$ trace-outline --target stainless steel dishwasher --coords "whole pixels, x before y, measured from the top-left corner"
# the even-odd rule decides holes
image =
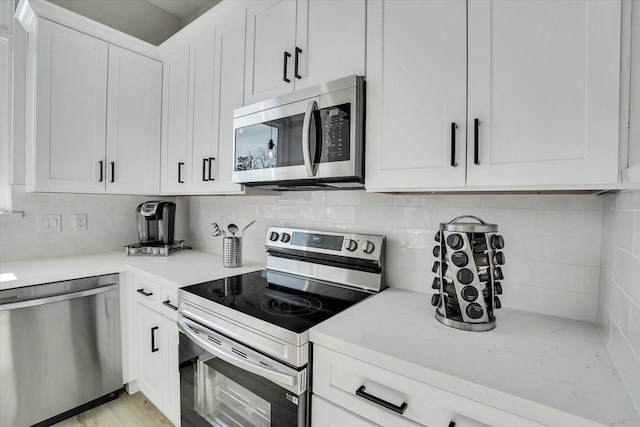
[[[117,396],[115,392],[123,387],[120,329],[119,289],[118,274],[93,277],[5,290],[0,291],[0,426],[22,427],[36,424],[47,425]]]

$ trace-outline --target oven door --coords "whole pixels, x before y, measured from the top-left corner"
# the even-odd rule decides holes
[[[263,427],[298,427],[306,425],[308,400],[306,367],[299,371],[255,351],[182,316],[178,321],[180,332],[180,373],[181,423],[182,427],[222,426]]]

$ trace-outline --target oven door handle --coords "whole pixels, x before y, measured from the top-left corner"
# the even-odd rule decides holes
[[[314,177],[317,172],[317,164],[313,163],[311,158],[310,137],[310,125],[313,114],[318,108],[318,103],[314,100],[309,101],[304,117],[302,133],[302,141],[303,157],[304,163],[308,177]],[[320,143],[316,140],[316,144]]]
[[[198,330],[214,338],[218,338],[222,341],[230,341],[224,337],[217,334],[212,331],[206,331],[193,322],[183,318],[179,318],[177,322],[179,330],[209,353],[237,367],[277,383],[283,384],[291,388],[298,386],[298,372],[283,365],[280,370],[287,372],[280,372],[252,362],[237,354],[229,352],[222,348],[211,343],[193,330]],[[246,354],[253,351],[242,346],[241,352]]]

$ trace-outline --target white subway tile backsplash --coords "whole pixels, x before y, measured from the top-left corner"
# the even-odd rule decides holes
[[[601,259],[601,240],[598,238],[583,238],[552,236],[546,236],[542,238],[542,249],[539,259],[543,261],[561,263],[573,265],[580,265],[594,267],[599,267]]]
[[[537,211],[536,222],[536,234],[541,235],[583,237],[600,238],[602,233],[602,212],[590,210],[551,210],[544,209]]]
[[[602,272],[600,281],[598,319],[602,325],[603,335],[622,378],[637,409],[640,410],[640,191],[635,190],[606,195],[604,202],[604,215],[602,257]]]
[[[380,194],[361,191],[291,192],[272,196],[218,197],[178,197],[178,208],[188,212],[189,223],[186,227],[189,241],[194,247],[221,254],[221,241],[208,236],[208,223],[218,219],[208,213],[224,214],[223,222],[245,223],[254,218],[259,220],[247,233],[243,246],[245,259],[265,260],[264,237],[269,225],[281,225],[323,230],[337,230],[387,235],[387,278],[390,286],[427,293],[431,293],[434,237],[440,222],[447,222],[460,215],[475,215],[498,225],[506,240],[506,257],[503,306],[586,320],[595,320],[600,259],[601,233],[599,229],[582,237],[573,230],[557,227],[552,234],[537,234],[537,217],[540,212],[559,212],[560,216],[570,216],[580,222],[602,227],[602,200],[601,196],[497,195],[462,194],[458,195]],[[562,296],[563,304],[554,302],[555,294]]]
[[[537,262],[535,269],[535,285],[539,287],[562,290],[570,292],[590,294],[597,295],[599,287],[599,267],[588,267],[572,265]]]
[[[528,311],[535,311],[541,313],[590,322],[596,322],[597,299],[598,295],[593,295],[539,287],[512,285],[504,288],[504,293],[501,297],[503,306]],[[499,323],[500,312],[495,313]]]
[[[123,245],[137,241],[137,232],[135,222],[135,209],[138,204],[152,198],[143,196],[111,195],[95,195],[26,193],[23,186],[13,186],[12,191],[13,210],[25,212],[23,217],[0,216],[0,259],[9,260],[91,253],[106,251],[124,251]],[[39,233],[37,227],[37,218],[40,213],[61,214],[61,233]],[[76,213],[87,213],[88,231],[77,232],[73,230],[72,215]]]
[[[358,224],[387,227],[403,227],[430,228],[433,214],[432,209],[427,207],[414,207],[366,206],[357,206],[356,219]]]

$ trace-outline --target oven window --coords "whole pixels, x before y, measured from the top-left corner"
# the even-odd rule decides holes
[[[181,427],[297,427],[305,425],[307,401],[307,392],[296,396],[284,388],[259,375],[253,374],[208,353],[180,332],[179,336],[181,421]]]
[[[271,427],[271,404],[201,361],[197,361],[197,368],[195,411],[213,426],[243,426],[248,425],[258,427]]]

